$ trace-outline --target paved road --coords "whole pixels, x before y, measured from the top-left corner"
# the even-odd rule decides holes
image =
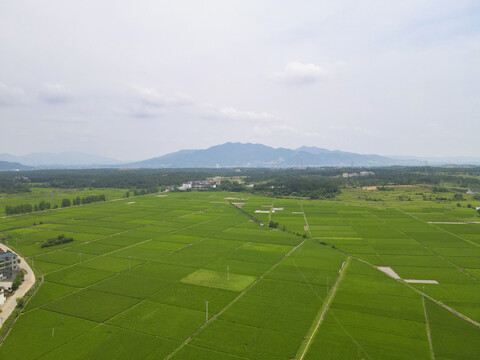
[[[21,261],[19,265],[20,268],[26,270],[26,273],[24,281],[13,295],[8,298],[3,306],[0,307],[1,312],[0,315],[0,329],[4,322],[14,310],[16,306],[16,299],[24,296],[27,291],[34,285],[35,281],[35,276],[33,271],[23,258],[20,258]],[[14,251],[4,244],[0,244],[0,248],[5,251],[9,250]]]

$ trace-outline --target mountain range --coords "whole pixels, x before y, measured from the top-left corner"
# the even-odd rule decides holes
[[[199,149],[183,150],[141,161],[127,163],[101,156],[75,152],[64,152],[59,154],[43,153],[35,153],[23,156],[15,156],[8,154],[0,154],[0,170],[20,170],[54,168],[176,168],[251,167],[272,167],[276,168],[299,167],[344,166],[368,167],[402,165],[424,166],[426,160],[431,165],[465,164],[474,165],[480,165],[480,158],[467,157],[433,158],[410,157],[404,156],[383,156],[372,154],[360,154],[316,147],[303,146],[295,149],[281,148],[275,148],[260,144],[228,142],[224,144],[213,146],[206,149]]]
[[[275,148],[260,144],[242,143],[227,143],[205,149],[193,150],[184,150],[153,158],[129,164],[128,167],[149,168],[202,168],[225,167],[296,167],[319,166],[350,166],[352,162],[356,166],[384,166],[396,164],[397,161],[386,157],[375,155],[364,155],[339,151],[332,151],[325,149],[313,147],[302,147],[297,149]]]

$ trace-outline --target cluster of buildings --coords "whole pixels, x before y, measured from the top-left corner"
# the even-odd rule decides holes
[[[219,186],[220,184],[220,180],[202,180],[200,181],[191,181],[181,184],[183,185],[178,188],[180,190],[196,190],[210,188],[216,188],[218,184]]]
[[[375,173],[371,171],[362,171],[358,173],[357,172],[351,173],[343,173],[342,176],[344,178],[355,177],[362,176],[375,175]]]

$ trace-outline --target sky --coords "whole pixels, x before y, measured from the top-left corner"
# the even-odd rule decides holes
[[[446,156],[480,156],[480,2],[459,0],[360,0],[356,1],[210,0],[200,1],[126,0],[44,0],[0,0],[0,153],[23,155],[34,152],[78,151],[125,160],[140,160],[183,149],[205,148],[230,141],[260,143],[275,147],[296,148],[305,145],[337,150],[385,155]]]

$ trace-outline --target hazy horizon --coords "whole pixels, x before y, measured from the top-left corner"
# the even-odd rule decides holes
[[[303,145],[366,154],[429,157],[477,157],[480,153],[478,134],[480,130],[480,4],[473,1],[406,1],[399,3],[376,1],[349,2],[221,1],[198,2],[118,1],[114,3],[86,1],[79,3],[54,0],[47,2],[19,2],[8,0],[0,3],[0,48],[4,56],[0,57],[0,152],[19,156],[37,152],[82,152],[128,161],[147,159],[184,149],[200,149],[229,142],[259,143],[274,147],[297,148]]]

